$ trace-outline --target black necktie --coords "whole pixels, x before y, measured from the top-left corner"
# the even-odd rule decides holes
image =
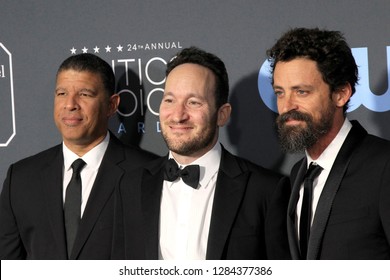
[[[200,171],[199,165],[189,165],[184,168],[185,169],[180,169],[174,159],[169,159],[166,165],[164,179],[171,182],[176,180],[177,178],[181,177],[185,184],[189,185],[190,186],[195,189],[198,187],[199,181],[199,169]]]
[[[72,177],[67,187],[66,192],[64,207],[64,211],[66,234],[67,239],[68,257],[69,257],[72,251],[73,245],[77,232],[80,220],[81,204],[81,195],[82,185],[81,181],[80,172],[83,167],[85,163],[82,159],[78,159],[73,162],[72,166],[73,172]]]
[[[302,260],[307,258],[307,252],[308,242],[310,234],[311,221],[312,217],[312,203],[313,183],[314,179],[321,173],[322,167],[312,162],[309,167],[305,175],[304,182],[304,193],[301,212],[300,221],[300,246]]]

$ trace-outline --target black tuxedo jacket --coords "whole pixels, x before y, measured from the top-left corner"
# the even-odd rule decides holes
[[[222,156],[216,186],[209,232],[206,259],[290,259],[286,228],[286,213],[290,188],[288,179],[233,155],[222,148]],[[160,203],[164,177],[164,167],[167,157],[163,157],[159,159],[149,163],[141,169],[127,174],[118,189],[117,198],[115,233],[114,259],[158,259]],[[132,184],[130,188],[126,184]]]
[[[308,247],[308,259],[390,259],[390,142],[367,133],[358,122],[352,121],[353,126],[341,148],[334,163],[319,200],[313,222]],[[290,248],[293,259],[300,259],[299,248],[295,225],[296,205],[299,198],[299,189],[306,170],[307,163],[306,158],[299,162],[293,167],[291,175],[292,186],[292,192],[288,208],[288,235]]]
[[[52,148],[18,162],[10,166],[4,184],[0,202],[0,259],[67,259],[67,251],[63,212],[63,159],[62,144]],[[111,259],[114,206],[114,190],[121,180],[125,172],[155,158],[154,155],[136,148],[131,148],[122,144],[115,136],[111,134],[110,141],[100,167],[85,209],[70,259]]]

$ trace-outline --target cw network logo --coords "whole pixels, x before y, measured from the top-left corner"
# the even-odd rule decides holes
[[[352,48],[352,53],[359,68],[359,83],[356,87],[356,92],[352,97],[349,105],[348,112],[353,111],[362,105],[368,109],[375,112],[384,112],[390,110],[390,92],[389,88],[383,95],[376,95],[371,92],[369,85],[368,55],[368,49],[364,47],[365,48]],[[258,77],[258,88],[260,96],[268,108],[275,112],[277,112],[276,100],[271,83],[270,64],[267,59],[261,66]],[[386,46],[387,56],[388,83],[390,86],[390,46]]]
[[[12,65],[12,55],[2,43],[0,43],[0,105],[0,147],[4,147],[8,146],[16,134],[15,116],[14,99],[13,76]]]

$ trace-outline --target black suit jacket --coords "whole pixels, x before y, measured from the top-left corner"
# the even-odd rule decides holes
[[[4,184],[0,202],[0,259],[67,259],[66,238],[65,233],[63,211],[63,159],[62,144],[52,148],[18,162],[10,166]],[[156,157],[152,154],[133,147],[124,146],[115,136],[111,134],[109,145],[102,161],[82,218],[72,254],[71,259],[111,259],[114,206],[114,189],[126,172]]]
[[[353,126],[341,148],[334,163],[319,200],[313,222],[308,247],[308,259],[390,259],[390,142],[375,136],[368,134],[358,122],[352,121]],[[306,158],[296,164],[292,169],[291,178],[293,187],[288,209],[288,233],[290,248],[293,259],[299,259],[300,256],[295,226],[295,215],[296,205],[299,198],[299,188],[306,170],[307,163]]]
[[[206,259],[290,259],[286,228],[286,213],[290,188],[288,179],[233,155],[223,149],[220,167],[217,180],[208,240]],[[151,162],[143,168],[132,173],[128,173],[118,189],[116,213],[115,234],[114,258],[123,259],[158,259],[160,202],[162,192],[164,173],[164,167],[167,157],[163,157],[155,161]],[[127,186],[131,181],[132,187]]]

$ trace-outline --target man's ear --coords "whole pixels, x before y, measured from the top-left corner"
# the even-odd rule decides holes
[[[344,105],[348,102],[352,95],[352,89],[350,84],[348,83],[339,88],[335,91],[334,91],[332,95],[332,99],[336,106],[339,107],[344,107]]]
[[[109,117],[115,114],[115,112],[116,112],[120,102],[120,96],[118,94],[114,94],[110,96],[109,101],[109,106],[108,117]]]
[[[218,114],[217,125],[220,127],[224,126],[228,121],[230,117],[231,111],[232,109],[230,104],[228,103],[224,103],[218,110]]]

